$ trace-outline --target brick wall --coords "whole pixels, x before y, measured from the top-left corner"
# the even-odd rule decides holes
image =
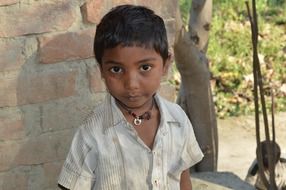
[[[113,6],[125,3],[141,4],[151,7],[164,18],[167,26],[170,44],[172,44],[174,37],[177,0],[47,0],[43,1],[33,0],[0,0],[0,190],[48,190],[57,189],[56,182],[61,166],[69,148],[71,140],[76,129],[98,101],[102,100],[105,88],[100,78],[99,72],[92,53],[93,38],[96,26],[102,16]],[[174,88],[165,81],[162,85],[161,94],[169,99],[174,100]]]

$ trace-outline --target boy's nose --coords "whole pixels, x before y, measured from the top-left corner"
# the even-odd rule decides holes
[[[136,89],[139,87],[139,81],[138,76],[137,74],[132,72],[133,73],[127,73],[125,79],[124,84],[125,82],[125,87],[127,90],[131,90]]]

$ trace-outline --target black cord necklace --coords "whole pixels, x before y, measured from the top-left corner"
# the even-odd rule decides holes
[[[119,105],[127,111],[129,115],[133,116],[134,120],[133,121],[134,125],[139,126],[142,122],[143,119],[149,120],[151,119],[151,115],[154,105],[154,98],[152,98],[152,104],[149,110],[145,112],[141,115],[137,116],[137,114],[136,114],[129,108],[127,106],[117,99],[116,100]]]

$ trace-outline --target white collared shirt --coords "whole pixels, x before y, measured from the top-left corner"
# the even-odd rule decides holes
[[[180,179],[181,173],[201,160],[203,156],[195,137],[191,123],[182,109],[176,104],[169,102],[158,95],[154,96],[160,111],[161,119],[152,150],[141,140],[133,126],[127,122],[122,113],[116,105],[113,97],[108,94],[104,102],[97,107],[87,121],[80,127],[75,135],[70,149],[60,175],[58,183],[71,190],[129,190],[144,190],[151,189],[156,190],[169,189],[171,190],[180,189]]]

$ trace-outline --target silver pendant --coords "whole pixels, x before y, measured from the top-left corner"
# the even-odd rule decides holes
[[[140,125],[142,123],[142,119],[138,118],[135,118],[133,122],[136,126]]]

